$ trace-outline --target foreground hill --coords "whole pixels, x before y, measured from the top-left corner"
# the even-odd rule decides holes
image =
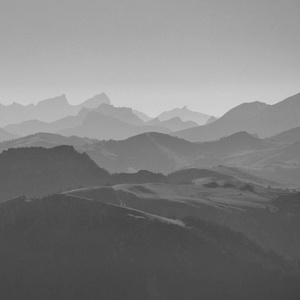
[[[300,94],[297,94],[273,105],[267,105],[261,102],[245,103],[238,106],[232,109],[219,119],[212,123],[207,125],[189,129],[175,133],[175,136],[191,141],[205,141],[218,139],[224,136],[230,135],[238,131],[246,131],[251,134],[256,134],[260,137],[268,137],[293,128],[300,126],[300,121],[299,117],[300,111]]]
[[[131,183],[114,185],[111,189],[100,187],[72,190],[64,194],[88,199],[99,200],[116,205],[124,206],[164,217],[173,218],[183,220],[188,217],[195,217],[237,230],[266,249],[294,258],[300,258],[300,242],[298,237],[300,233],[300,193],[284,191],[276,186],[271,188],[263,185],[264,183],[254,177],[245,177],[245,174],[232,175],[234,170],[220,170],[193,170],[176,176],[171,174],[167,178],[169,182],[177,182],[165,184],[161,182],[140,184]]]
[[[25,148],[11,149],[4,151],[0,154],[0,200],[4,200],[22,195],[31,196],[41,196],[50,194],[56,192],[73,188],[87,186],[101,185],[106,183],[109,176],[108,172],[98,167],[85,153],[81,154],[75,151],[73,147],[69,146],[60,146],[51,149],[39,148]]]
[[[120,141],[104,141],[96,143],[93,145],[82,148],[97,164],[102,166],[111,172],[134,172],[140,170],[148,170],[153,172],[168,173],[174,170],[185,166],[189,164],[193,153],[198,156],[198,146],[194,144],[166,135],[152,132],[139,135]]]
[[[4,299],[162,299],[170,300],[183,299],[199,299],[199,295],[205,299],[295,299],[299,293],[299,279],[282,259],[271,255],[267,255],[243,236],[197,220],[186,220],[187,229],[183,223],[133,210],[68,196],[57,195],[45,199],[28,201],[17,199],[0,204],[1,227],[0,232],[1,294]]]

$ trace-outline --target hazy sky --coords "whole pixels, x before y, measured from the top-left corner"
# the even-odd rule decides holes
[[[131,106],[153,115],[163,110],[186,105],[192,109],[215,115],[220,115],[230,108],[242,102],[259,101],[274,103],[300,91],[300,0],[130,0],[0,0],[0,103],[7,104],[13,102],[30,103],[65,93],[71,103],[78,103],[100,92],[106,92],[116,106]]]

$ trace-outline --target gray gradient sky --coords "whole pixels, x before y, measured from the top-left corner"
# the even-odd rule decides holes
[[[30,103],[65,93],[71,103],[78,103],[100,92],[106,92],[116,106],[130,106],[154,115],[163,110],[186,105],[191,109],[221,116],[225,111],[242,102],[259,101],[274,103],[300,91],[300,0],[293,0],[205,0],[97,0],[0,0],[0,103],[7,104],[13,102]]]

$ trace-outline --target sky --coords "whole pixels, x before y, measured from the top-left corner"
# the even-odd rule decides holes
[[[0,103],[5,104],[16,102],[23,104],[33,103],[65,93],[70,103],[76,104],[104,91],[116,106],[128,106],[145,112],[153,116],[164,110],[186,106],[191,109],[212,115],[220,116],[233,107],[243,102],[260,101],[272,104],[280,101],[300,91],[300,0],[129,0],[0,0]]]

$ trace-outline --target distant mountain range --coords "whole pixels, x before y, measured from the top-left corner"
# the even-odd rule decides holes
[[[52,122],[71,115],[75,115],[83,108],[87,108],[92,109],[97,107],[103,103],[109,104],[110,101],[106,94],[102,93],[91,98],[78,105],[73,105],[69,104],[67,99],[65,95],[41,101],[36,104],[31,104],[24,106],[20,104],[14,103],[10,105],[6,106],[0,104],[0,125],[1,127],[5,126],[9,124],[14,124],[29,120],[37,120],[47,122]]]
[[[92,111],[108,116],[114,117],[122,121],[132,125],[144,125],[144,121],[143,121],[135,114],[134,114],[132,109],[131,108],[123,107],[116,107],[112,105],[106,104],[101,104],[101,105],[94,109],[92,109]]]
[[[273,105],[268,105],[261,102],[244,103],[232,109],[219,118],[192,111],[185,107],[164,112],[155,118],[151,118],[145,114],[127,107],[116,107],[110,104],[109,98],[103,93],[88,100],[79,105],[70,105],[64,95],[51,99],[41,101],[36,105],[23,106],[18,104],[0,107],[1,124],[9,123],[0,130],[0,141],[16,138],[18,136],[24,136],[41,132],[57,133],[68,136],[73,135],[104,140],[110,139],[121,140],[146,132],[155,132],[171,134],[192,142],[199,142],[217,140],[223,137],[242,131],[262,138],[269,137],[300,126],[300,93]]]
[[[257,134],[260,138],[268,137],[293,128],[300,126],[300,94],[297,94],[273,105],[269,105],[260,102],[244,103],[234,108],[213,123],[181,131],[174,133],[175,136],[191,141],[199,142],[204,141],[215,140],[228,135],[241,131],[246,131],[251,134]]]
[[[217,117],[211,116],[204,125],[206,125],[212,123],[218,119]]]
[[[90,109],[82,108],[76,116],[69,116],[53,122],[48,123],[43,121],[33,120],[25,121],[21,123],[9,125],[5,127],[5,130],[19,136],[24,136],[40,132],[59,133],[67,136],[74,135],[85,137],[101,139],[124,139],[143,132],[154,131],[166,133],[170,133],[171,130],[163,126],[153,126],[147,125],[133,113],[131,109],[127,108],[117,108],[111,105],[103,104],[95,109]]]
[[[173,118],[178,117],[183,121],[191,121],[196,123],[199,125],[203,125],[209,120],[211,116],[201,113],[192,111],[187,108],[187,106],[185,106],[181,108],[176,108],[169,111],[164,112],[157,116],[158,120],[164,121],[169,120]]]
[[[160,119],[158,118],[153,119],[145,124],[155,126],[162,126],[167,128],[171,130],[172,131],[177,131],[181,130],[198,126],[198,124],[192,121],[183,121],[179,118],[181,117],[174,117],[172,118],[164,121],[160,121]]]
[[[137,110],[133,110],[133,113],[139,117],[139,118],[145,122],[151,121],[153,118],[149,116],[145,113]]]
[[[75,135],[82,137],[95,138],[101,140],[114,139],[116,140],[125,139],[138,134],[146,132],[152,132],[169,133],[188,128],[197,126],[197,124],[191,121],[182,121],[178,116],[166,121],[161,121],[157,118],[147,122],[145,122],[136,115],[131,108],[123,107],[116,107],[109,104],[103,103],[95,108],[88,108],[84,107],[74,116],[67,116],[61,119],[52,122],[48,122],[37,120],[29,120],[16,124],[12,124],[5,126],[2,140],[10,139],[19,136],[25,136],[34,134],[39,132],[58,133],[66,136]]]
[[[108,140],[112,139],[117,140],[122,140],[141,133],[155,131],[157,132],[168,133],[172,132],[167,128],[165,127],[141,125],[133,125],[127,122],[123,121],[116,117],[99,113],[95,111],[90,111],[86,116],[80,125],[69,129],[64,129],[57,132],[63,135],[68,136],[75,135],[81,137],[86,137],[93,138],[101,140]]]
[[[5,130],[19,136],[25,136],[41,132],[56,133],[66,129],[73,128],[80,125],[83,121],[86,116],[80,113],[75,116],[68,116],[53,122],[47,122],[36,120],[30,120],[22,122],[17,124],[13,124],[5,126]]]

